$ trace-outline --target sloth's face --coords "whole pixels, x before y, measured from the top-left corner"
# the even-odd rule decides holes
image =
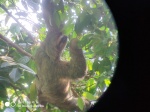
[[[51,37],[47,40],[46,41],[47,45],[48,44],[49,55],[53,61],[54,60],[60,59],[61,54],[63,51],[67,43],[67,39],[68,37],[61,34],[57,34],[57,35],[52,33],[48,35]]]
[[[67,36],[62,35],[60,36],[59,36],[56,42],[56,47],[58,51],[63,51],[63,50],[65,47],[67,43]]]

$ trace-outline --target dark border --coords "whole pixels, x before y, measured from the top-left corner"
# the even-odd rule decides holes
[[[147,90],[150,88],[150,84],[147,83],[150,82],[150,78],[147,77],[150,75],[149,69],[150,71],[150,63],[148,62],[150,59],[149,52],[150,54],[150,33],[149,35],[150,29],[150,17],[149,19],[150,13],[150,1],[148,0],[106,0],[107,3],[111,10],[117,25],[119,33],[119,59],[117,65],[116,71],[112,80],[112,82],[110,86],[100,99],[96,105],[87,112],[125,112],[123,111],[130,112],[148,112],[149,109],[150,111],[150,95]]]

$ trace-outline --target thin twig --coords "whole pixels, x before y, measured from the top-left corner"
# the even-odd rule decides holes
[[[33,41],[35,44],[36,42],[34,38],[28,30],[15,18],[8,10],[4,5],[0,4],[0,7],[11,17],[23,28],[28,35]]]
[[[32,58],[33,59],[34,59],[32,55],[31,54],[27,52],[19,46],[16,44],[12,42],[8,39],[2,35],[0,33],[0,39],[1,39],[7,43],[9,45],[13,47],[19,52],[23,54]]]

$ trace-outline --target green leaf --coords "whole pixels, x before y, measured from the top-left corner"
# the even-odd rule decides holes
[[[82,12],[84,13],[80,14],[78,19],[75,25],[75,30],[78,35],[80,35],[82,33],[83,29],[87,27],[90,23],[92,16],[85,12]]]
[[[110,80],[109,79],[105,79],[104,81],[107,87],[111,84]]]
[[[61,10],[63,14],[64,12],[64,5],[63,0],[60,0],[59,7]]]
[[[100,65],[100,63],[98,59],[95,59],[92,67],[94,71],[98,71],[98,69]]]
[[[30,57],[26,56],[21,57],[18,61],[19,63],[26,64],[28,61],[29,63]]]
[[[62,30],[65,35],[67,35],[71,34],[72,30],[73,32],[74,24],[67,23],[63,28]],[[69,20],[68,22],[70,22]]]
[[[99,30],[104,31],[105,30],[105,26],[103,26],[99,28],[101,29]]]
[[[1,76],[0,76],[0,83],[2,83],[5,87],[10,87],[11,85],[10,83],[11,83],[9,79]],[[1,84],[0,84],[1,85]]]
[[[43,27],[39,30],[39,37],[42,42],[45,38],[46,29],[47,28]],[[35,46],[34,45],[34,47],[35,47]]]
[[[16,7],[17,6],[13,3],[10,3],[8,6],[9,9],[12,9]]]
[[[109,30],[111,29],[107,28],[105,29],[106,33],[109,33]]]
[[[23,112],[27,112],[27,108],[26,107],[22,107],[21,110]]]
[[[1,68],[10,66],[17,65],[15,62],[4,62],[1,64]]]
[[[30,99],[31,101],[35,101],[36,100],[37,92],[36,87],[35,80],[34,80],[30,87]]]
[[[83,37],[81,41],[79,41],[79,45],[81,45],[83,47],[87,45],[92,39],[93,34],[89,34],[84,36]]]
[[[88,70],[92,70],[92,62],[89,60],[87,60],[87,62]]]
[[[90,7],[92,8],[96,8],[96,4],[92,2],[90,2]]]
[[[16,63],[26,71],[34,75],[36,74],[32,69],[25,65],[20,63]]]
[[[0,76],[0,81],[3,82],[1,81],[10,82],[9,79],[8,79],[4,77]]]
[[[60,23],[61,25],[61,20],[58,12],[56,11],[54,14],[54,19],[57,26],[59,29]]]
[[[102,41],[104,41],[102,39],[96,36],[95,37],[93,40],[93,50],[96,55],[100,55],[102,50],[103,50],[104,45],[103,45]]]
[[[9,30],[14,36],[16,33],[20,33],[20,26],[16,23],[12,23]]]
[[[76,32],[74,31],[72,35],[72,38],[76,38],[77,36]]]
[[[86,99],[91,100],[96,100],[96,99],[92,94],[88,92],[84,92],[83,95]]]
[[[34,60],[30,60],[27,65],[28,66],[34,71],[37,71],[37,67],[35,61]]]
[[[0,100],[3,99],[7,100],[6,99],[7,97],[7,93],[6,88],[3,83],[4,82],[0,82]],[[1,100],[0,102],[0,108],[1,106]]]
[[[101,73],[105,71],[107,71],[111,70],[111,65],[112,65],[109,59],[110,58],[105,57],[105,59],[104,57],[102,61],[100,61],[100,67],[99,65],[98,69],[100,72]]]
[[[18,68],[13,68],[11,72],[9,73],[9,77],[15,82],[20,79],[21,75],[22,75],[19,70]]]
[[[37,46],[32,46],[31,51],[32,55],[35,55],[39,47]]]
[[[96,82],[94,78],[90,78],[87,82],[86,84],[87,90],[88,91],[93,92],[96,88]]]
[[[79,107],[82,111],[84,108],[84,104],[83,99],[79,97],[77,101],[78,108]]]

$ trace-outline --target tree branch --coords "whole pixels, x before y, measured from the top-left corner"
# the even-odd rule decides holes
[[[33,41],[35,44],[36,42],[34,38],[28,30],[15,18],[8,10],[4,5],[0,4],[0,7],[11,17],[23,28],[28,35]]]
[[[57,27],[55,18],[54,17],[54,11],[56,7],[55,6],[53,2],[54,1],[48,0],[42,0],[42,7],[43,17],[45,21],[45,25],[46,24],[49,31],[54,33],[55,31],[56,33],[60,32],[58,27]]]
[[[2,35],[0,33],[0,39],[1,39],[11,46],[13,47],[19,52],[23,54],[32,58],[33,59],[34,59],[32,55],[31,54],[27,52],[19,46],[16,44],[12,42],[8,39]]]

